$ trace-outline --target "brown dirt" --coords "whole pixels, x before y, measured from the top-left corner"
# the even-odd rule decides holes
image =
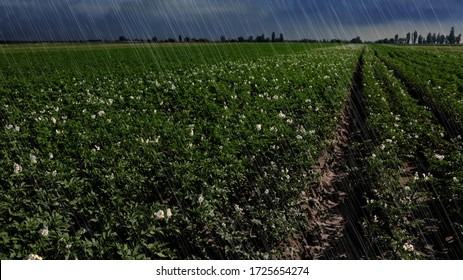
[[[343,113],[335,131],[330,147],[319,156],[318,164],[312,168],[321,174],[319,178],[318,187],[310,189],[308,194],[307,201],[313,201],[312,205],[306,204],[300,205],[306,213],[309,219],[309,232],[308,236],[311,241],[306,244],[306,251],[309,258],[314,259],[319,259],[323,257],[327,249],[332,247],[343,234],[345,221],[340,213],[336,209],[342,202],[346,194],[335,187],[336,182],[342,181],[347,175],[340,167],[345,160],[344,155],[348,145],[348,131],[350,115],[349,114],[349,107],[351,106],[348,102],[345,106]]]

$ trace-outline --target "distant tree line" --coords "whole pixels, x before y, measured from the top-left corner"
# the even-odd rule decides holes
[[[462,37],[461,32],[457,37],[455,34],[455,28],[452,26],[448,35],[437,33],[428,33],[425,37],[416,31],[407,33],[405,37],[401,37],[397,34],[392,38],[387,38],[375,41],[374,43],[389,44],[422,44],[445,45],[460,44]],[[129,39],[125,36],[121,36],[115,41],[103,39],[75,40],[60,41],[38,40],[29,41],[27,40],[0,40],[0,44],[43,43],[62,43],[66,42],[71,43],[100,43],[123,42],[137,42],[160,43],[204,43],[211,42],[211,40],[207,38],[197,38],[180,35],[177,37],[172,37],[162,40],[160,40],[155,36],[149,39]],[[274,31],[268,38],[264,33],[255,37],[251,35],[247,37],[240,36],[236,38],[227,39],[223,34],[216,42],[297,42],[320,43],[350,43],[359,44],[364,43],[359,36],[358,36],[350,40],[334,39],[329,40],[325,39],[321,40],[304,38],[299,40],[286,40],[281,32],[278,37]]]
[[[202,38],[196,39],[198,38],[183,37],[182,35],[178,35],[178,40],[174,38],[168,38],[164,40],[160,40],[155,36],[150,39],[145,40],[141,39],[136,39],[130,40],[128,39],[124,36],[120,36],[118,40],[116,41],[121,42],[139,42],[158,43],[174,43],[181,42],[179,43],[186,42],[186,43],[193,42],[202,42],[202,43],[206,42],[210,42],[210,40],[206,38]]]
[[[324,39],[322,40],[309,39],[303,38],[305,39],[295,40],[291,41],[285,40],[283,33],[281,33],[277,36],[276,32],[272,32],[272,34],[268,37],[264,34],[259,35],[255,37],[251,35],[247,37],[241,36],[234,38],[228,38],[222,34],[216,42],[228,43],[229,42],[309,42],[316,43],[314,42],[323,43],[363,43],[359,36],[356,37],[350,40],[333,39],[329,40]],[[137,42],[160,43],[179,43],[202,42],[210,42],[210,40],[203,38],[197,39],[195,38],[185,37],[181,35],[178,35],[178,39],[172,38],[168,38],[164,40],[160,40],[156,37],[154,37],[145,41],[138,39],[130,40],[123,36],[120,36],[118,42]]]
[[[237,38],[227,39],[224,35],[220,36],[220,42],[284,42],[284,36],[282,33],[277,37],[275,32],[273,32],[271,36],[272,37],[266,37],[264,33],[255,37],[253,36],[249,36],[246,38],[242,36],[240,36]]]
[[[275,32],[272,32],[271,37],[266,37],[264,33],[256,37],[250,36],[246,38],[241,36],[236,39],[227,39],[224,35],[220,36],[220,42],[295,42],[318,43],[363,43],[359,36],[356,37],[351,40],[332,39],[330,40],[322,39],[324,40],[308,39],[306,38],[298,40],[285,40],[282,33],[277,37]]]
[[[214,42],[206,38],[196,38],[182,35],[178,35],[178,37],[171,37],[161,40],[154,36],[148,39],[131,38],[121,35],[116,40],[96,39],[83,40],[53,41],[4,41],[0,40],[0,44],[35,43],[66,43],[64,42],[73,43],[110,43],[114,42],[125,43],[201,43]],[[282,32],[278,36],[274,31],[270,36],[266,36],[264,33],[255,37],[251,35],[246,37],[241,36],[229,39],[222,35],[216,42],[293,42],[316,43],[343,43],[347,44],[352,43],[363,43],[359,36],[349,40],[333,39],[329,40],[325,39],[321,40],[304,38],[297,40],[286,40]]]
[[[448,35],[437,33],[439,34],[433,33],[428,33],[426,37],[420,34],[416,30],[412,33],[407,33],[406,36],[401,38],[397,33],[393,38],[387,38],[379,40],[374,43],[391,44],[432,44],[447,45],[460,44],[461,40],[462,34],[456,36],[454,27],[451,27],[450,33]]]
[[[211,40],[204,38],[192,38],[182,35],[178,35],[178,39],[170,37],[164,40],[160,40],[155,36],[150,39],[146,40],[138,39],[129,39],[124,36],[120,36],[117,41],[120,42],[137,42],[160,43],[174,43],[207,42],[211,42]],[[241,36],[237,38],[227,39],[224,35],[220,36],[219,40],[216,42],[284,42],[284,36],[282,33],[277,37],[274,31],[271,36],[272,37],[267,37],[263,34],[259,35],[254,38],[254,36],[249,36],[246,38]]]
[[[275,32],[272,32],[271,36],[266,38],[265,33],[255,37],[250,36],[246,38],[241,36],[236,39],[227,39],[224,35],[220,36],[220,42],[297,42],[320,43],[363,43],[359,36],[354,38],[351,40],[332,39],[330,40],[322,39],[324,40],[308,39],[306,38],[298,40],[284,40],[284,36],[281,32],[278,37],[277,37]]]

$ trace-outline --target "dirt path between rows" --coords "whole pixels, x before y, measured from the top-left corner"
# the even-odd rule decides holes
[[[307,235],[308,246],[307,244],[308,257],[312,259],[363,259],[367,254],[367,243],[362,234],[361,224],[364,214],[362,208],[365,203],[363,199],[366,183],[362,181],[362,177],[355,172],[357,166],[356,157],[358,153],[356,143],[367,138],[369,133],[365,125],[366,114],[362,96],[362,56],[360,56],[354,76],[350,95],[346,103],[340,120],[331,143],[331,147],[321,155],[315,169],[322,173],[317,189],[313,189],[309,195],[316,203],[307,209],[311,223],[309,227],[310,231]]]

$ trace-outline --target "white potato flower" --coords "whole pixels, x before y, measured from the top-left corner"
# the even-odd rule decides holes
[[[42,236],[47,237],[49,236],[49,232],[48,227],[44,226],[41,230],[40,232]]]
[[[13,170],[15,174],[19,174],[22,170],[22,169],[21,165],[20,165],[16,163],[14,163]]]
[[[164,211],[162,210],[160,210],[155,213],[156,219],[164,219],[165,215],[164,216]]]
[[[30,154],[30,160],[32,164],[37,164],[38,160],[37,162],[37,157],[34,155]]]
[[[204,202],[204,198],[202,194],[201,194],[198,199],[198,203],[201,204]]]
[[[27,260],[42,260],[44,259],[40,256],[36,254],[29,254]]]

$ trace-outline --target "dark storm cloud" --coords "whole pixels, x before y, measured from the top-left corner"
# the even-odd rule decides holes
[[[386,23],[392,20],[421,21],[441,21],[445,20],[453,14],[458,15],[462,10],[463,5],[457,1],[446,1],[408,0],[358,0],[354,1],[344,0],[328,0],[324,1],[301,1],[306,8],[307,12],[311,14],[315,11],[321,16],[325,15],[329,18],[342,24],[371,24]]]
[[[367,39],[376,39],[415,30],[424,33],[429,31],[438,32],[448,32],[450,26],[455,26],[457,30],[463,30],[463,1],[451,0],[293,0],[122,0],[0,0],[0,39],[32,40],[105,39],[116,39],[120,34],[127,37],[145,39],[154,36],[160,38],[175,37],[179,34],[190,36],[216,39],[222,34],[228,37],[269,34],[273,31],[285,33],[286,38],[350,38],[359,35]]]

